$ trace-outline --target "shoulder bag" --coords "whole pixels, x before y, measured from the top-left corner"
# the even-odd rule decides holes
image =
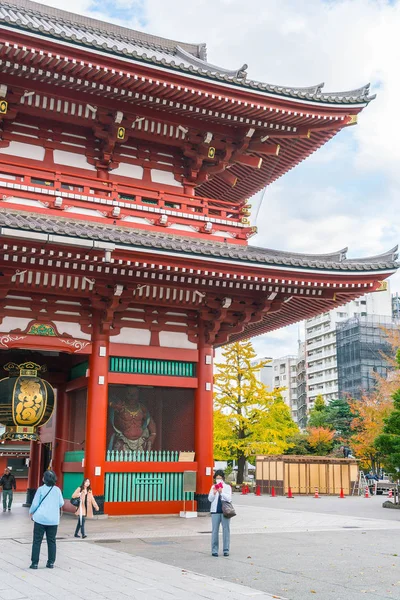
[[[71,505],[77,508],[79,507],[81,499],[80,500],[80,496],[76,498],[71,498],[70,501]]]
[[[229,519],[235,516],[236,516],[236,512],[232,503],[227,501],[222,501],[222,511],[224,516]]]

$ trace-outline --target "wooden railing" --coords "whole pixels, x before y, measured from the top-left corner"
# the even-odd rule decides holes
[[[69,199],[89,198],[93,201],[112,206],[123,204],[128,208],[135,208],[147,212],[151,212],[151,208],[157,209],[156,212],[163,211],[162,214],[172,213],[176,216],[185,215],[199,216],[228,221],[245,226],[241,221],[244,216],[243,209],[240,205],[223,200],[192,196],[178,192],[160,191],[144,185],[125,183],[77,174],[66,174],[61,171],[39,167],[23,166],[0,158],[0,185],[13,182],[25,186],[46,190],[46,195],[52,190]]]

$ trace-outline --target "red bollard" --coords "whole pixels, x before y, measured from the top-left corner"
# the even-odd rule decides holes
[[[271,491],[271,497],[276,497],[275,489],[274,486],[272,486]]]

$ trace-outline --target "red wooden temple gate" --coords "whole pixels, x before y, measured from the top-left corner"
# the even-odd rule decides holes
[[[345,251],[322,255],[301,255],[248,246],[248,238],[256,232],[249,222],[248,198],[287,172],[339,132],[356,123],[358,114],[370,101],[368,86],[346,93],[323,93],[321,85],[307,88],[280,87],[249,80],[245,67],[231,71],[208,64],[205,45],[183,44],[75,15],[26,0],[6,0],[0,7],[0,272],[0,351],[3,362],[32,360],[48,366],[47,378],[57,390],[57,407],[51,423],[41,428],[41,441],[31,443],[28,502],[39,483],[42,471],[51,463],[61,480],[67,498],[83,475],[90,477],[95,494],[107,514],[179,512],[183,503],[182,472],[197,471],[196,501],[199,512],[208,510],[207,494],[213,477],[212,390],[214,349],[226,343],[264,333],[312,316],[378,288],[396,268],[394,250],[376,258],[347,259]],[[195,452],[189,463],[178,460],[180,451]]]

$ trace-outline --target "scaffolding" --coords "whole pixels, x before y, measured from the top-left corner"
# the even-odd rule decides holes
[[[376,385],[375,373],[385,377],[391,368],[383,355],[390,355],[391,348],[387,338],[386,331],[395,327],[391,318],[383,316],[368,316],[356,316],[342,323],[338,323],[336,328],[338,382],[338,393],[340,397],[350,396],[359,399],[363,393],[368,393],[374,390]]]

